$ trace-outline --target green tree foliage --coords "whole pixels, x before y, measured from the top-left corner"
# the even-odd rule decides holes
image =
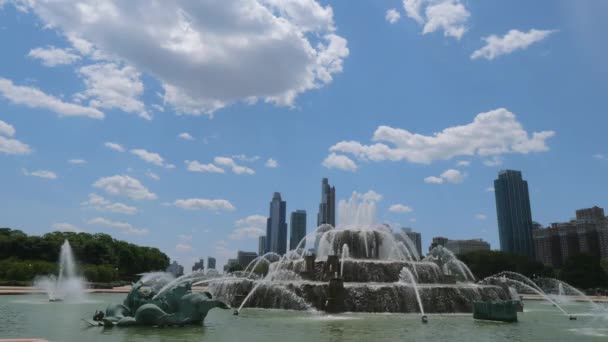
[[[545,277],[554,277],[553,269],[549,267],[545,267],[542,263],[530,260],[525,256],[511,254],[499,251],[476,251],[457,256],[464,262],[478,279],[482,279],[489,276],[496,274],[503,271],[510,271],[520,273],[528,277],[542,276]]]
[[[60,249],[65,240],[69,240],[76,258],[81,263],[84,275],[89,281],[100,282],[107,282],[117,280],[131,280],[139,273],[163,270],[169,265],[169,257],[156,248],[138,246],[127,242],[114,239],[109,235],[100,233],[96,234],[65,232],[67,233],[57,232],[48,233],[42,236],[29,236],[21,231],[8,228],[0,228],[0,279],[9,280],[32,280],[35,276],[53,273],[57,273],[57,262],[59,258]]]
[[[608,284],[608,277],[604,272],[601,265],[600,259],[587,254],[580,254],[569,257],[565,262],[559,275],[560,279],[575,287],[584,289],[604,287]]]
[[[230,273],[238,271],[242,271],[244,269],[241,265],[237,263],[232,263],[234,264],[230,264],[227,270],[228,273]]]

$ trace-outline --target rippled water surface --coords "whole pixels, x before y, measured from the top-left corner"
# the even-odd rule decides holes
[[[471,314],[443,315],[429,315],[429,324],[421,324],[419,316],[414,314],[345,314],[333,315],[314,313],[271,310],[244,309],[239,316],[233,316],[231,310],[213,309],[202,327],[162,328],[116,328],[88,327],[82,318],[91,318],[95,309],[104,309],[108,303],[123,301],[125,294],[98,294],[89,296],[86,302],[77,304],[61,303],[49,303],[44,295],[0,296],[0,338],[45,338],[50,341],[84,341],[88,342],[107,341],[256,341],[272,342],[321,341],[565,341],[597,341],[608,340],[608,315],[590,312],[589,304],[569,304],[564,308],[579,317],[572,322],[550,305],[533,301],[526,302],[526,312],[519,315],[519,322],[514,324],[494,323],[474,321]]]

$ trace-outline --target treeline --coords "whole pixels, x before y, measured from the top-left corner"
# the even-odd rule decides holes
[[[516,255],[498,251],[476,251],[457,256],[458,258],[466,264],[477,278],[480,279],[496,274],[502,271],[510,271],[522,274],[532,279],[538,277],[556,278],[578,288],[583,289],[605,288],[608,287],[608,262],[601,262],[599,258],[584,254],[575,255],[567,259],[564,263],[561,269],[556,269],[546,266],[539,262],[530,260],[525,256]]]
[[[164,270],[169,264],[169,257],[156,248],[139,246],[123,241],[114,239],[109,235],[100,233],[96,234],[64,232],[56,232],[48,233],[42,236],[29,236],[21,231],[8,228],[0,228],[0,280],[19,281],[32,281],[37,275],[58,274],[58,262],[61,246],[67,238],[69,241],[82,274],[88,281],[97,282],[110,282],[120,280],[133,280],[137,274],[151,271]]]

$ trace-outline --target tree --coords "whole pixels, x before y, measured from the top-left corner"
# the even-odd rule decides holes
[[[586,254],[580,254],[569,257],[565,262],[559,275],[560,280],[566,282],[575,287],[585,289],[601,287],[608,285],[607,281],[607,277],[602,268],[599,258]]]
[[[471,270],[476,277],[480,279],[499,273],[503,271],[508,271],[520,273],[528,277],[540,276],[547,277],[553,277],[553,269],[545,266],[542,263],[530,260],[525,256],[507,253],[499,251],[475,251],[458,256]]]

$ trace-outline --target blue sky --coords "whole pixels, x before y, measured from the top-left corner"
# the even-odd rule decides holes
[[[157,247],[189,267],[197,257],[216,256],[220,265],[238,249],[255,250],[273,192],[280,190],[289,211],[308,210],[308,232],[315,228],[321,177],[328,177],[337,190],[337,199],[348,199],[353,191],[377,193],[377,221],[410,226],[422,233],[424,250],[433,236],[453,238],[482,238],[499,248],[492,182],[501,168],[520,169],[529,183],[533,218],[543,224],[570,219],[577,208],[606,205],[608,146],[605,135],[608,119],[603,111],[608,75],[605,13],[608,5],[598,1],[465,1],[453,0],[391,1],[237,0],[217,2],[168,1],[151,5],[145,1],[93,3],[0,1],[0,40],[3,44],[0,76],[0,224],[38,235],[57,229],[109,233],[118,238]]]

